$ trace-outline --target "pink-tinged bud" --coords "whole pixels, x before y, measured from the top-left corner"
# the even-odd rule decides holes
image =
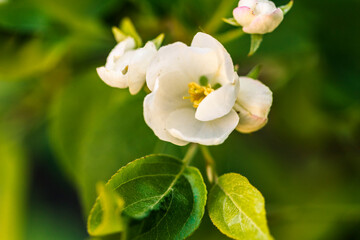
[[[233,14],[236,21],[243,27],[243,31],[250,34],[264,34],[269,33],[275,30],[279,25],[283,19],[284,15],[280,8],[276,8],[274,3],[268,0],[240,0],[237,8],[234,9]]]
[[[245,26],[249,25],[254,21],[255,17],[252,10],[248,7],[244,6],[242,7],[238,7],[233,10],[233,15],[235,19],[241,26]]]

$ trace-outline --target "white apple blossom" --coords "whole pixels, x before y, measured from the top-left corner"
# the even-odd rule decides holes
[[[240,132],[244,133],[248,133],[256,131],[263,127],[267,122],[268,118],[267,117],[271,107],[272,103],[272,93],[270,89],[259,81],[248,77],[239,77],[240,84],[240,88],[238,93],[236,102],[234,108],[239,115],[240,120],[236,129]]]
[[[239,121],[239,116],[233,108],[239,91],[239,79],[236,73],[230,56],[222,45],[215,39],[209,35],[199,32],[193,39],[191,47],[179,42],[162,47],[148,69],[146,79],[149,89],[153,91],[145,97],[144,104],[144,116],[147,124],[159,138],[177,145],[185,145],[190,142],[206,145],[214,145],[221,144],[237,126]]]
[[[279,25],[282,21],[284,16],[283,11],[279,8],[277,8],[273,2],[268,0],[239,0],[238,7],[233,10],[233,15],[236,21],[243,27],[243,31],[250,34],[264,34],[269,33],[275,30]]]
[[[149,41],[143,48],[135,49],[135,41],[132,37],[128,37],[116,45],[107,58],[105,66],[97,68],[97,72],[100,77],[104,82],[110,86],[118,88],[125,88],[129,87],[130,94],[137,94],[141,89],[145,83],[146,71],[151,62],[154,58],[157,52],[157,50],[153,42]]]

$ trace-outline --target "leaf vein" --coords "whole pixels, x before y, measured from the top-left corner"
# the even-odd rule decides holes
[[[149,232],[155,229],[157,232],[158,228],[158,227],[160,224],[164,219],[168,213],[170,208],[171,208],[171,207],[173,200],[174,197],[172,195],[171,198],[168,208],[167,208],[165,213],[164,215],[159,221],[156,225],[147,232],[137,236],[135,239],[137,239]]]
[[[226,196],[229,197],[229,198],[241,214],[243,214],[256,229],[258,229],[258,230],[261,234],[267,238],[267,236],[261,229],[247,214],[239,207],[231,196],[231,195],[226,192],[219,183],[218,185],[221,191],[223,191]]]
[[[158,195],[150,197],[142,199],[141,199],[130,204],[126,206],[123,210],[124,211],[131,206],[137,204],[137,203],[146,201],[151,199],[154,198],[160,197],[162,195]]]
[[[119,188],[127,183],[143,178],[150,177],[168,176],[178,176],[174,174],[151,174],[153,175],[149,174],[151,175],[145,175],[133,178],[127,181],[120,184],[114,188],[114,192],[115,191]]]

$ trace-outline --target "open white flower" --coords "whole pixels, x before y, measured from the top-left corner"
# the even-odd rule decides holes
[[[110,53],[107,59],[105,66],[97,68],[98,74],[103,81],[110,86],[118,88],[125,88],[129,87],[130,94],[137,94],[141,89],[145,83],[146,71],[151,62],[155,56],[157,52],[157,50],[153,42],[149,41],[143,48],[135,49],[136,44],[134,38],[129,37],[117,44],[115,47]]]
[[[271,107],[272,103],[272,93],[270,89],[259,81],[246,77],[239,77],[240,87],[237,98],[234,108],[239,115],[240,120],[236,128],[239,132],[246,133],[250,133],[258,130],[264,126],[267,122],[268,118],[267,117]]]
[[[283,20],[284,14],[280,8],[276,8],[275,4],[271,1],[267,0],[240,0],[237,8],[233,9],[233,15],[236,21],[243,27],[243,31],[250,34],[264,34],[269,33],[275,30]]]
[[[221,44],[211,36],[203,33],[198,33],[194,38],[190,47],[179,42],[160,48],[153,62],[149,67],[146,78],[149,89],[153,91],[144,99],[144,114],[145,120],[148,125],[160,139],[179,145],[185,145],[190,142],[206,145],[214,145],[221,144],[237,126],[239,121],[238,115],[233,109],[239,89],[239,80],[237,75],[234,71],[233,64],[230,56]]]

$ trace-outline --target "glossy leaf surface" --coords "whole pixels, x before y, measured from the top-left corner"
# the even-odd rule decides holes
[[[266,215],[264,204],[264,199],[260,192],[256,188],[251,185],[247,179],[239,174],[230,173],[221,176],[216,184],[212,189],[209,196],[208,207],[210,217],[215,226],[223,233],[231,238],[245,240],[267,240],[272,239],[267,226]]]
[[[135,160],[119,170],[106,185],[124,199],[124,215],[134,220],[130,222],[127,235],[129,239],[183,239],[190,235],[199,225],[203,215],[206,201],[206,188],[200,173],[196,168],[186,166],[180,161],[172,157],[161,155],[152,155]],[[96,216],[97,218],[103,214],[102,211],[101,202],[97,200],[89,217],[89,221]]]

